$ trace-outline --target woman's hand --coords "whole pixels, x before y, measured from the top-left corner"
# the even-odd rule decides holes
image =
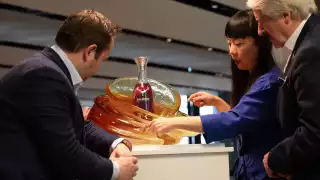
[[[189,97],[188,101],[190,101],[194,104],[199,107],[206,106],[214,106],[218,103],[222,101],[224,101],[219,97],[206,92],[198,92],[193,94]]]
[[[148,124],[143,128],[143,131],[148,131],[152,133],[154,135],[159,137],[166,133],[167,133],[175,129],[175,125],[177,125],[179,121],[179,118],[164,118],[160,117],[162,118],[155,119]]]
[[[230,110],[230,105],[224,101],[224,100],[219,97],[206,92],[198,92],[193,94],[189,97],[188,101],[190,101],[194,104],[199,107],[206,106],[215,106],[219,112],[226,112]]]
[[[142,131],[146,131],[150,132],[154,135],[159,137],[175,129],[180,129],[187,130],[195,132],[203,133],[203,130],[201,120],[199,116],[190,116],[188,117],[180,117],[166,118],[160,117],[162,118],[155,119],[145,126],[142,130]]]

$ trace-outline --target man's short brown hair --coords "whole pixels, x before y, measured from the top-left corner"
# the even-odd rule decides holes
[[[67,52],[78,52],[82,49],[88,47],[89,45],[96,44],[97,48],[96,52],[98,56],[103,50],[108,48],[112,40],[116,33],[120,31],[120,28],[112,23],[112,22],[99,12],[92,10],[85,10],[78,12],[69,16],[62,25],[58,31],[55,40],[58,46]]]

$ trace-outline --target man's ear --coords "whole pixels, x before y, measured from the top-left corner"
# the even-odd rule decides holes
[[[86,58],[84,59],[89,60],[94,60],[96,56],[97,45],[95,44],[91,44],[93,45],[90,45],[86,48],[85,53]]]
[[[284,21],[286,25],[287,23],[287,25],[291,22],[292,18],[292,12],[290,11],[286,13],[284,13],[283,17],[284,15]]]

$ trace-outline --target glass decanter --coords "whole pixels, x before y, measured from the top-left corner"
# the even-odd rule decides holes
[[[136,64],[137,64],[138,70],[138,80],[133,91],[133,104],[138,107],[140,107],[140,108],[153,113],[154,112],[153,95],[152,89],[147,79],[147,69],[148,58],[146,57],[138,57],[134,59]]]

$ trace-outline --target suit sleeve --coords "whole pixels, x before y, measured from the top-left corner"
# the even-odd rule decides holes
[[[108,158],[113,149],[112,148],[114,141],[118,139],[118,137],[114,135],[109,133],[103,129],[98,127],[93,123],[91,121],[87,121],[85,126],[85,130],[86,134],[85,133],[86,146],[92,151],[93,151],[106,158]]]
[[[268,163],[269,167],[275,172],[285,174],[291,174],[300,172],[311,166],[308,166],[317,162],[320,157],[320,117],[319,113],[320,107],[320,50],[309,48],[302,51],[300,57],[295,57],[300,59],[299,63],[293,74],[294,88],[299,109],[301,109],[301,112],[297,118],[298,118],[300,126],[298,127],[293,135],[287,138],[274,147],[269,154]]]
[[[39,150],[40,155],[41,155],[53,171],[64,175],[71,179],[96,180],[105,180],[111,178],[113,171],[113,163],[108,159],[104,158],[89,150],[78,141],[73,127],[74,126],[73,121],[69,114],[75,109],[72,109],[73,105],[70,104],[68,88],[69,88],[61,74],[49,68],[43,68],[32,70],[24,75],[20,86],[19,97],[25,122],[29,134]]]
[[[278,90],[278,85],[277,78],[278,77],[274,76],[272,81],[264,78],[259,78],[255,84],[251,87],[250,91],[241,98],[239,103],[234,108],[227,112],[220,113],[211,115],[201,116],[202,125],[205,134],[205,138],[207,142],[217,141],[229,138],[232,138],[239,134],[245,133],[250,131],[254,131],[259,126],[263,123],[260,122],[263,121],[270,110],[270,107],[274,107],[274,104],[276,101]]]

